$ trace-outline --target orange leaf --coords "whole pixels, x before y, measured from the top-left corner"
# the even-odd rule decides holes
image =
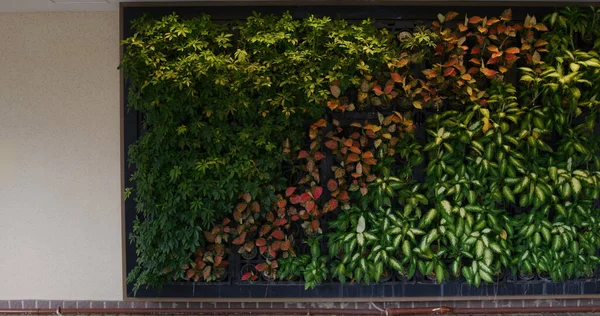
[[[539,31],[548,31],[548,28],[543,24],[539,23],[537,24],[533,27]]]
[[[497,52],[499,51],[497,46],[493,45],[489,45],[487,49],[491,52]]]
[[[485,27],[481,26],[477,26],[478,31],[482,33],[486,33],[488,29]]]
[[[480,53],[481,51],[480,47],[476,46],[474,46],[471,51],[472,52],[470,53],[475,55]]]
[[[366,158],[368,159],[363,159],[363,163],[367,165],[375,165],[377,164],[376,159],[372,158]]]
[[[469,19],[469,23],[474,24],[476,24],[482,21],[483,19],[481,17],[477,16],[474,16]]]
[[[468,27],[461,23],[458,26],[459,31],[462,32],[466,31],[468,28]]]
[[[521,50],[517,47],[512,47],[505,49],[505,52],[508,54],[518,54],[520,51]]]
[[[335,110],[339,105],[338,100],[329,100],[327,104],[327,107],[331,110]]]
[[[346,147],[351,147],[353,144],[353,140],[349,138],[350,139],[346,139],[343,143]]]
[[[338,199],[344,201],[349,199],[349,197],[348,192],[344,190],[345,191],[341,191],[338,195]]]
[[[447,22],[453,19],[457,16],[458,16],[458,13],[453,11],[449,11],[451,12],[448,12],[445,16],[444,22]]]
[[[501,73],[506,73],[508,70],[509,69],[503,66],[499,66],[499,69]]]
[[[456,59],[452,59],[443,64],[443,67],[450,67],[454,66],[457,62],[457,60]]]
[[[372,152],[371,151],[367,151],[363,153],[361,154],[363,155],[361,155],[363,159],[366,158],[372,158],[374,157]]]
[[[445,68],[444,71],[444,76],[454,76],[456,73],[456,69],[454,68]]]
[[[469,60],[469,62],[479,65],[481,64],[480,60],[476,58],[473,58]]]
[[[498,73],[497,71],[483,67],[482,69],[481,67],[481,72],[487,77],[489,78],[492,77]]]
[[[505,21],[513,19],[512,18],[512,13],[511,9],[506,9],[502,14],[500,18]]]
[[[463,74],[460,78],[464,79],[465,80],[471,80],[472,78],[470,74],[466,73],[467,74]]]
[[[390,73],[391,77],[394,82],[402,82],[402,77],[397,73]]]
[[[238,210],[240,212],[244,211],[246,209],[247,205],[246,203],[240,203],[236,206],[236,210]]]
[[[350,151],[354,153],[359,154],[361,153],[361,150],[357,147],[352,146],[352,147],[349,148]]]
[[[499,19],[495,18],[489,18],[491,19],[487,20],[486,25],[489,26],[490,26],[500,21]]]
[[[544,46],[548,44],[548,42],[544,40],[538,40],[534,45],[535,47],[539,47]]]
[[[356,162],[360,160],[360,158],[357,154],[353,153],[349,155],[346,161],[348,163]]]

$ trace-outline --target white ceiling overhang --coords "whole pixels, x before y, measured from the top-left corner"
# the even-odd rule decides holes
[[[186,0],[0,0],[0,12],[34,12],[57,11],[118,11],[120,2],[127,3],[138,2],[161,2],[165,3],[186,2]],[[367,5],[382,4],[393,4],[400,5],[403,3],[409,3],[414,4],[418,1],[412,0],[340,0],[336,1],[310,0],[306,1],[288,0],[281,0],[277,1],[267,0],[220,0],[200,1],[196,0],[195,2],[221,2],[225,3],[230,2],[253,4],[258,4],[267,2],[283,4],[288,3],[291,5],[300,3],[304,4],[311,3],[315,4],[327,2],[329,4],[334,2],[339,5],[351,3],[355,5],[363,2]],[[538,3],[542,6],[571,3],[576,4],[600,4],[600,0],[528,0],[524,1],[508,0],[469,0],[465,1],[449,0],[419,0],[418,3],[425,4],[429,2],[439,4],[444,3],[453,4],[462,3],[463,5],[469,3],[473,4],[478,3],[518,3],[522,4],[525,2],[532,5]]]

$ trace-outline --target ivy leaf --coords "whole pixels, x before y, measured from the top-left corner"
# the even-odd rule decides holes
[[[363,233],[365,230],[366,225],[365,220],[365,218],[361,215],[358,220],[358,222],[356,230],[357,233]]]

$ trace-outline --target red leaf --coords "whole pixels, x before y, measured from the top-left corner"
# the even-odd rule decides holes
[[[265,271],[268,267],[269,266],[265,263],[260,263],[255,266],[255,267],[257,271],[261,272]]]
[[[329,201],[330,209],[331,210],[335,210],[338,206],[338,200],[336,199],[332,199]]]
[[[188,279],[192,277],[193,275],[194,277],[195,271],[192,269],[188,270],[187,269],[186,275],[186,279]]]
[[[289,187],[286,191],[286,197],[289,197],[290,196],[295,192],[296,188],[294,187]]]
[[[279,218],[275,220],[274,224],[279,227],[286,225],[288,221],[286,220],[288,219],[283,218]]]
[[[330,179],[327,184],[327,187],[330,192],[337,190],[338,186],[338,184],[336,180],[334,179]]]
[[[490,58],[487,62],[486,64],[488,65],[492,65],[497,63],[499,60],[499,58],[495,57],[494,58]]]
[[[260,238],[256,240],[256,246],[261,247],[267,246],[266,245],[267,243],[265,239],[264,238]]]
[[[260,210],[260,206],[258,202],[256,201],[255,201],[251,203],[251,210],[254,212],[259,212]]]
[[[394,82],[402,82],[402,77],[397,73],[390,73],[391,77]]]
[[[480,53],[481,51],[480,47],[476,46],[472,48],[471,53],[471,54],[476,55]]]
[[[274,268],[278,268],[278,264],[276,260],[273,260],[271,263],[271,267]]]
[[[244,243],[245,242],[246,234],[245,232],[243,233],[237,238],[232,241],[233,244],[240,245]]]
[[[247,204],[248,203],[251,201],[251,195],[249,193],[245,193],[243,196],[243,198]]]
[[[360,154],[361,152],[360,148],[353,146],[349,148],[350,151],[357,154]]]
[[[300,152],[298,156],[298,159],[302,159],[308,157],[308,152],[307,152],[304,150],[300,151]]]
[[[302,203],[306,202],[312,199],[312,198],[309,193],[306,192],[301,195],[300,194],[299,202]]]
[[[318,161],[324,158],[325,156],[320,152],[316,152],[314,155],[314,160],[317,161]]]
[[[308,212],[310,212],[315,208],[315,204],[314,201],[310,200],[311,201],[307,201],[305,207]]]
[[[223,259],[223,257],[221,256],[216,256],[214,262],[215,266],[219,266],[221,263]]]
[[[342,143],[347,147],[351,147],[353,144],[353,140],[351,139],[347,139]]]
[[[393,88],[393,85],[386,85],[384,89],[384,91],[386,94],[390,94],[388,93],[392,92]]]
[[[472,58],[468,61],[474,64],[479,65],[481,64],[480,60],[476,58]]]
[[[471,67],[468,71],[467,73],[472,75],[480,71],[479,70],[477,67]]]
[[[242,216],[241,212],[240,212],[236,210],[233,213],[234,220],[238,222],[240,222],[242,218]]]
[[[247,205],[246,203],[240,203],[236,206],[236,210],[240,212],[244,211],[246,209]]]
[[[277,204],[279,208],[284,208],[286,206],[287,202],[288,201],[281,199],[283,200],[278,200]]]
[[[335,150],[337,147],[337,143],[338,145],[337,141],[333,140],[329,140],[325,142],[325,146],[330,149],[333,150]]]
[[[321,195],[323,191],[323,188],[319,186],[317,187],[313,187],[312,190],[312,194],[314,198],[314,199],[318,199]]]
[[[295,194],[290,197],[290,203],[295,204],[301,203],[300,202],[300,196]]]
[[[377,87],[376,85],[373,89],[373,91],[374,91],[376,95],[380,96],[380,95],[384,94],[384,93],[379,85]]]
[[[283,231],[282,231],[278,229],[279,230],[275,230],[271,235],[271,237],[276,239],[280,240],[284,239],[285,235],[284,235]]]
[[[247,272],[245,273],[241,276],[241,280],[244,281],[249,279],[253,276],[251,272]]]
[[[318,220],[313,220],[311,223],[312,228],[316,231],[317,230],[318,230],[320,224]]]

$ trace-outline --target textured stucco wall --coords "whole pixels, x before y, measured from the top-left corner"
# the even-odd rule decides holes
[[[119,12],[64,13],[0,13],[0,299],[80,299],[113,300],[122,298],[120,199],[120,171],[119,74],[117,68],[119,61]]]

